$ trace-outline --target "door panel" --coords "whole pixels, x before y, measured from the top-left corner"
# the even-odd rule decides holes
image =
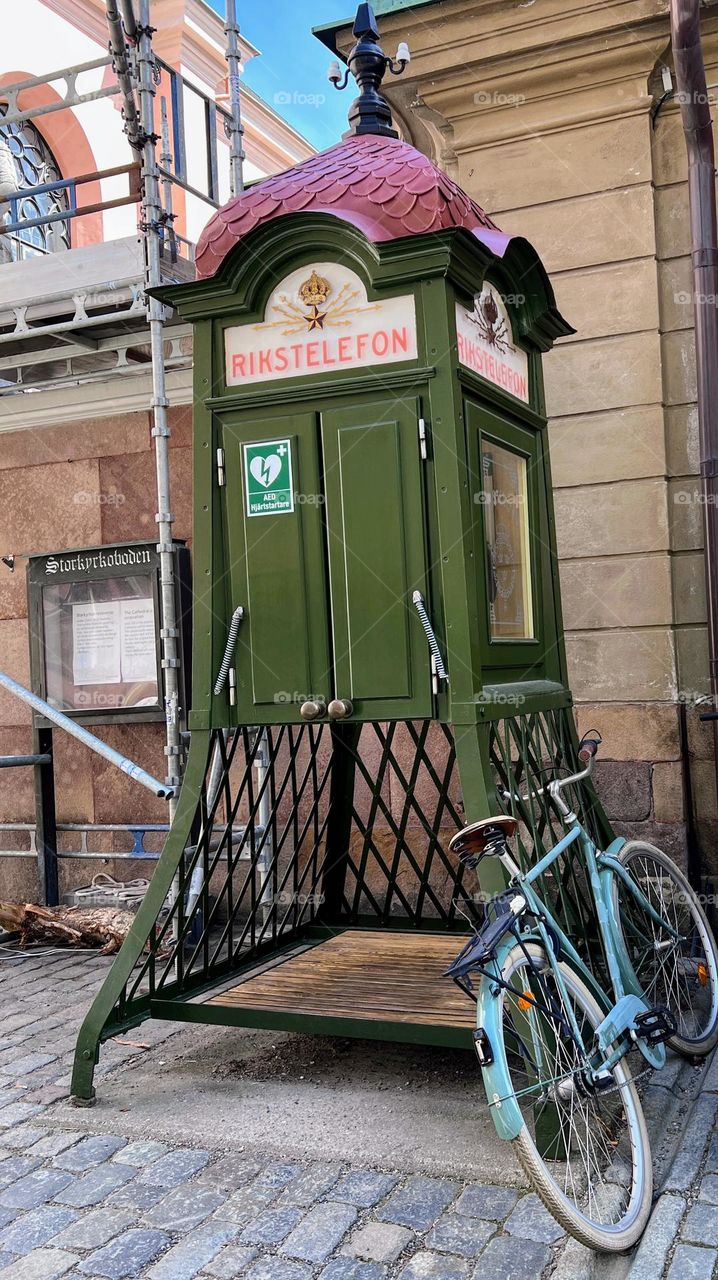
[[[428,647],[411,599],[414,588],[424,591],[426,564],[422,465],[418,442],[418,404],[370,400],[321,414],[336,697],[351,699],[356,715],[366,719],[395,716],[420,718],[431,715],[431,688]]]
[[[246,608],[236,652],[237,692],[237,722],[273,722],[298,719],[298,703],[312,696],[331,697],[330,653],[326,601],[326,580],[316,414],[307,413],[226,423],[224,430],[227,481],[225,491],[231,567],[232,607],[242,604]],[[287,449],[291,460],[291,473],[286,472]]]

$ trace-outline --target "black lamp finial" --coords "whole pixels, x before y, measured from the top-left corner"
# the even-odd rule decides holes
[[[398,132],[394,129],[389,103],[379,91],[386,69],[395,75],[401,75],[410,59],[409,47],[403,42],[398,45],[396,59],[387,58],[378,42],[379,34],[372,4],[362,2],[358,7],[353,28],[356,41],[347,58],[347,68],[343,80],[338,62],[332,62],[327,76],[337,89],[346,88],[350,71],[354,77],[361,92],[351,105],[348,116],[350,127],[344,137],[370,134],[398,138]]]

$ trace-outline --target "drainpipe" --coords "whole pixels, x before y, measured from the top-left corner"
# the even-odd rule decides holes
[[[716,577],[718,566],[718,304],[718,233],[716,209],[714,144],[700,32],[700,0],[671,0],[671,35],[678,93],[688,156],[688,178],[693,270],[695,336],[700,447],[700,469],[702,489],[710,680],[713,709],[718,712],[718,583]],[[718,720],[713,720],[716,785],[718,790]]]

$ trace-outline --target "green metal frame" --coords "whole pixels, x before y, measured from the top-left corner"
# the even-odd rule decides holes
[[[202,996],[305,943],[320,944],[322,932],[361,928],[466,931],[466,918],[481,920],[481,905],[463,885],[463,870],[445,851],[457,827],[507,807],[501,793],[544,781],[546,768],[576,766],[576,741],[565,667],[540,354],[571,329],[559,315],[545,271],[528,242],[515,238],[500,261],[472,235],[459,229],[375,246],[354,228],[328,215],[299,214],[262,226],[234,250],[214,279],[157,292],[195,325],[194,500],[194,670],[190,752],[177,815],[136,922],[80,1031],[71,1091],[89,1101],[101,1041],[151,1016],[448,1043],[462,1039],[448,1028],[238,1011],[200,1003]],[[239,723],[226,691],[212,694],[234,607],[228,548],[232,501],[216,482],[215,457],[228,421],[252,440],[253,423],[270,416],[320,414],[382,394],[390,402],[419,401],[429,429],[428,455],[420,470],[425,527],[427,604],[450,675],[429,702],[390,703],[385,718],[314,727],[302,723],[296,704],[281,705],[264,730],[270,761],[264,785],[270,815],[265,832],[256,829],[262,806],[253,777],[259,738],[248,723]],[[260,320],[270,292],[288,271],[328,259],[358,273],[370,299],[414,293],[418,330],[418,360],[383,368],[300,377],[244,388],[224,386],[223,327]],[[503,647],[487,643],[480,510],[473,498],[471,422],[507,441],[531,439],[534,579],[544,608],[536,641]],[[514,339],[529,355],[530,402],[527,406],[458,365],[455,302],[469,303],[486,277],[509,296]],[[541,887],[577,939],[590,933],[580,876],[569,861]],[[527,866],[555,842],[553,817],[543,800],[522,807],[521,859]],[[611,833],[592,792],[583,788],[574,801],[598,844]],[[482,875],[483,895],[502,886],[501,871],[490,865]],[[208,784],[212,754],[219,751],[221,781],[214,798]],[[425,642],[408,600],[409,625]],[[279,899],[286,890],[288,910],[281,916]],[[188,894],[201,880],[201,891],[188,905]]]

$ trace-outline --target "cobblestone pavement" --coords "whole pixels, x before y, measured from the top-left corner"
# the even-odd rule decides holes
[[[92,1110],[80,1112],[85,1128],[71,1131],[58,1120],[54,1103],[67,1095],[77,1026],[110,963],[96,956],[55,954],[18,959],[3,951],[0,970],[0,1280],[122,1280],[126,1277],[147,1277],[151,1280],[234,1280],[517,1280],[537,1280],[551,1270],[563,1240],[561,1229],[527,1191],[438,1176],[414,1176],[331,1161],[281,1162],[248,1151],[211,1151],[124,1136],[119,1110],[114,1133],[92,1133]],[[137,1053],[137,1044],[120,1040],[105,1045],[99,1070],[99,1083]],[[141,1040],[154,1046],[178,1031],[173,1024],[150,1022],[142,1026]],[[710,1204],[706,1198],[697,1205],[697,1223]],[[697,1237],[698,1225],[689,1228],[686,1246]]]
[[[709,1280],[718,1274],[718,1135],[715,1130],[718,1113],[718,1053],[709,1065],[668,1173],[662,1185],[650,1223],[630,1264],[630,1280]]]
[[[668,1147],[678,1149],[661,1173],[656,1209],[638,1250],[629,1258],[598,1259],[567,1239],[533,1195],[520,1188],[366,1167],[330,1159],[272,1159],[250,1147],[203,1150],[123,1130],[123,1111],[116,1105],[110,1131],[93,1132],[93,1109],[79,1111],[71,1128],[57,1104],[67,1096],[78,1025],[111,962],[96,955],[56,953],[19,959],[0,947],[0,1280],[123,1280],[141,1276],[153,1280],[455,1280],[530,1280],[598,1277],[602,1280],[712,1280],[718,1273],[718,1059],[694,1074],[693,1102],[685,1129],[685,1100],[671,1120],[671,1105],[685,1093],[685,1071],[676,1058],[657,1083],[650,1084],[644,1100],[651,1129],[672,1132]],[[139,1054],[137,1040],[130,1036],[106,1043],[96,1077],[103,1096],[111,1093],[111,1078]],[[187,1032],[177,1024],[149,1021],[136,1034],[153,1055],[164,1041]]]

